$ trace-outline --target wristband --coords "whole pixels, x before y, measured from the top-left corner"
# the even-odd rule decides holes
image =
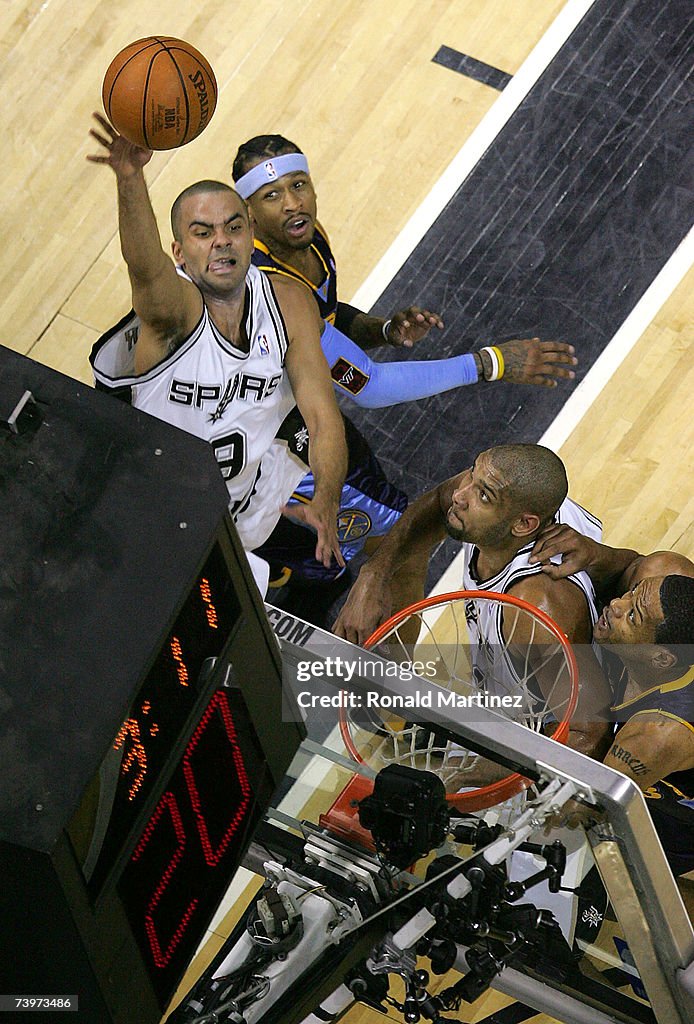
[[[388,319],[383,322],[382,328],[382,334],[384,339],[387,343],[389,342],[388,333],[390,327],[393,319]]]
[[[488,346],[481,350],[487,353],[492,363],[492,372],[487,381],[493,381],[500,380],[504,374],[505,366],[502,352],[498,346]]]

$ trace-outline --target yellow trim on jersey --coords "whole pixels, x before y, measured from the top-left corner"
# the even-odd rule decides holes
[[[665,693],[680,689],[694,681],[694,666],[691,666],[689,671],[682,676],[675,680],[662,686],[662,692]]]
[[[633,719],[642,715],[659,715],[680,723],[685,726],[693,732],[694,732],[694,724],[693,724],[670,712],[664,710],[652,708],[654,709],[646,709],[637,712],[629,718],[629,722],[633,721]]]
[[[292,576],[292,569],[286,566],[282,568],[280,576],[275,579],[269,581],[268,588],[274,589],[278,589],[286,584]]]
[[[332,251],[332,247],[328,235],[321,222],[316,219],[315,224],[316,228],[320,233],[323,237],[328,247]]]
[[[666,779],[661,779],[658,784],[666,786],[671,790],[678,799],[691,800],[692,798],[683,792]]]
[[[694,681],[694,666],[692,666],[684,675],[668,683],[660,684],[640,693],[634,697],[618,705],[613,705],[611,710],[616,711],[625,708],[651,694],[655,692],[659,692],[665,694],[685,687]]]
[[[254,247],[268,256],[283,269],[278,270],[277,267],[259,267],[267,273],[284,273],[300,281],[310,288],[312,292],[316,292],[330,277],[330,271],[322,255],[312,242],[310,247],[319,259],[324,271],[324,276],[322,282],[316,285],[290,264],[280,260],[272,254],[268,247],[263,243],[254,239]]]
[[[315,295],[315,286],[310,282],[302,277],[298,271],[294,271],[290,272],[279,269],[273,266],[259,266],[258,269],[267,274],[275,274],[279,276],[283,276],[297,283],[303,284],[311,292],[312,296]]]

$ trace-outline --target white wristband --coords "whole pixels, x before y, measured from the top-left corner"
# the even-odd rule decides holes
[[[391,319],[386,319],[382,326],[382,334],[385,341],[387,342],[389,341],[388,336],[389,329],[391,325],[392,321]]]
[[[491,375],[486,379],[489,381],[496,381],[502,376],[503,372],[501,368],[497,349],[494,347],[483,347],[481,351],[487,353],[492,364],[492,370]]]

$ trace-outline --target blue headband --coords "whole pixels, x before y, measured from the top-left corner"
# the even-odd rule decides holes
[[[247,199],[265,185],[272,182],[289,173],[300,171],[308,174],[308,163],[306,157],[300,153],[291,153],[271,158],[258,164],[235,182],[235,189],[243,199]]]

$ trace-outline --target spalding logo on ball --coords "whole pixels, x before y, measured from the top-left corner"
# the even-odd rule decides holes
[[[107,116],[117,131],[131,142],[143,148],[155,150],[166,150],[182,146],[197,137],[207,126],[215,109],[217,98],[217,84],[211,67],[203,55],[188,43],[175,37],[145,37],[128,45],[113,59],[105,75],[102,90],[102,99]]]

